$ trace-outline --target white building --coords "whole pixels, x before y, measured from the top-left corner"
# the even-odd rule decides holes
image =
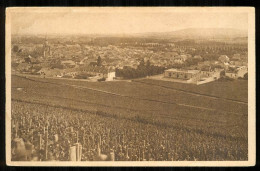
[[[229,62],[229,57],[226,55],[221,55],[218,59],[220,62],[225,63]]]
[[[170,78],[174,79],[181,80],[188,82],[195,82],[199,80],[200,78],[200,71],[198,70],[190,70],[174,69],[175,68],[171,69],[165,70],[164,75],[165,78]]]
[[[240,77],[243,78],[246,73],[248,73],[248,68],[245,66],[242,66],[238,67],[231,67],[226,71],[225,75],[228,77],[236,79]]]
[[[107,76],[106,81],[113,81],[115,78],[116,77],[115,72],[108,72]]]

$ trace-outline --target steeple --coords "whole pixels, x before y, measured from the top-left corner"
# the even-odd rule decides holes
[[[43,56],[46,57],[51,55],[51,51],[50,47],[48,43],[46,33],[45,35],[45,40],[43,46],[44,51],[43,52]]]
[[[45,39],[44,44],[45,47],[49,45],[48,44],[46,33],[45,35]]]

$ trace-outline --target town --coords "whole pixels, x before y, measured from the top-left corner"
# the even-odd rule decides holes
[[[34,36],[14,36],[12,43],[12,70],[13,74],[24,74],[37,75],[41,77],[49,77],[73,79],[82,79],[90,81],[103,81],[124,80],[138,78],[142,78],[157,79],[184,83],[201,84],[213,81],[220,78],[237,79],[247,79],[247,72],[248,56],[246,43],[231,43],[212,41],[179,40],[175,41],[141,38],[85,37],[87,38],[63,38],[51,37],[45,36],[40,37]]]

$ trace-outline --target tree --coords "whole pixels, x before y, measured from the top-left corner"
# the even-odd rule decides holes
[[[116,77],[120,77],[121,75],[121,73],[119,69],[117,68],[116,67],[115,72]]]
[[[19,51],[19,47],[16,45],[14,45],[13,50],[13,52],[18,52]]]
[[[247,80],[248,80],[248,74],[247,72],[244,76],[244,79]]]
[[[97,66],[101,66],[102,64],[102,60],[100,56],[97,58]]]
[[[31,63],[31,59],[29,57],[25,57],[24,59],[26,63]]]
[[[138,67],[142,67],[141,68],[145,66],[145,63],[143,58],[140,62]]]
[[[151,65],[150,60],[147,60],[146,65],[148,67],[152,66]]]
[[[224,77],[225,75],[225,71],[223,69],[220,73],[220,77]]]

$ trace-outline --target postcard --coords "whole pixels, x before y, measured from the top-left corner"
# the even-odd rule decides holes
[[[53,7],[15,7],[6,9],[6,154],[7,165],[16,166],[254,166],[256,161],[255,104],[255,11],[253,7]]]

